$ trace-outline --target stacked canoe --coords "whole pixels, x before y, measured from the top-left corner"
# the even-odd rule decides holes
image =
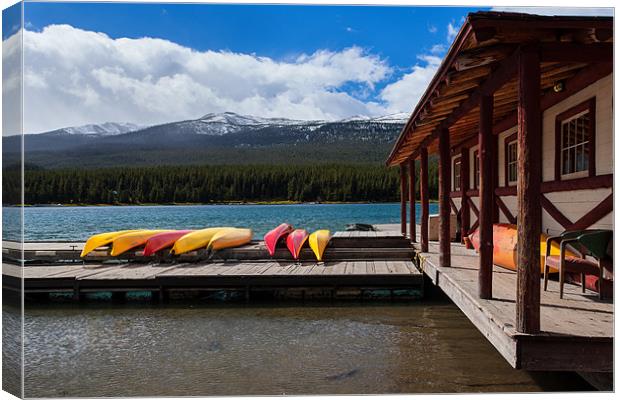
[[[329,230],[318,230],[310,234],[304,229],[295,229],[290,225],[286,223],[282,223],[264,236],[264,242],[270,256],[274,256],[278,244],[282,243],[286,245],[293,259],[298,260],[302,249],[306,242],[308,243],[318,261],[322,261],[325,250],[329,243],[331,235]]]
[[[156,254],[161,254],[170,248],[169,255],[178,255],[197,250],[204,249],[209,252],[244,245],[251,241],[253,234],[250,229],[226,227],[217,227],[198,230],[127,230],[103,233],[91,236],[87,241],[80,256],[84,257],[94,250],[104,246],[110,246],[110,255],[115,257],[123,254],[130,250],[135,250],[144,246],[143,256],[152,256]]]

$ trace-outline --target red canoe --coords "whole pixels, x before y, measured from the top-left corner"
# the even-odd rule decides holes
[[[173,246],[175,242],[183,236],[189,233],[193,232],[193,230],[179,230],[173,231],[165,232],[155,235],[148,239],[145,245],[143,256],[150,256],[163,249]]]
[[[274,257],[276,247],[279,241],[293,231],[293,227],[291,225],[284,223],[280,224],[280,225],[269,232],[264,236],[264,241],[270,256]]]
[[[287,236],[286,240],[287,246],[293,257],[296,261],[299,257],[302,247],[308,238],[308,232],[304,229],[296,229],[291,233]]]

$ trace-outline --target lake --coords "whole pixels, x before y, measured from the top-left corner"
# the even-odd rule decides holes
[[[248,227],[253,229],[256,238],[260,238],[268,231],[282,222],[287,222],[297,227],[312,231],[318,229],[327,229],[334,231],[344,230],[348,223],[398,223],[400,216],[400,205],[395,203],[382,203],[380,204],[304,204],[282,205],[219,205],[123,206],[62,207],[24,207],[25,228],[24,235],[25,241],[66,240],[85,240],[93,234],[124,229],[197,229],[206,227],[223,226]],[[20,207],[3,207],[3,239],[19,240],[19,219]],[[438,207],[436,203],[430,203],[430,213],[436,213]],[[419,223],[421,205],[417,204],[418,211],[416,215]]]

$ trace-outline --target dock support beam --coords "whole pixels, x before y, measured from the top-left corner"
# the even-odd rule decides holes
[[[478,275],[479,285],[479,297],[483,299],[492,299],[493,246],[494,192],[495,186],[493,182],[494,170],[493,166],[494,154],[498,147],[494,145],[493,126],[493,95],[485,95],[480,98],[479,133],[478,137],[479,145],[479,164],[480,168],[479,193],[480,198],[479,217],[479,239],[480,243],[479,254],[479,271]]]
[[[518,206],[517,223],[518,235],[517,268],[516,325],[517,332],[532,334],[540,332],[540,237],[542,226],[542,214],[540,198],[540,191],[542,172],[542,128],[540,100],[540,54],[537,45],[520,49],[518,60],[518,121],[517,196]]]
[[[415,171],[415,158],[412,157],[409,161],[408,171],[409,173],[409,227],[410,242],[415,243],[416,241],[416,201],[415,190],[416,186]]]
[[[400,206],[401,210],[401,234],[406,237],[407,231],[407,212],[406,208],[407,198],[407,190],[406,171],[406,167],[404,162],[400,166],[400,198],[401,202]]]
[[[421,252],[428,252],[428,230],[429,208],[428,176],[428,151],[426,147],[422,147],[420,150],[420,191],[421,213],[421,224],[420,228],[421,242]]]
[[[451,211],[450,200],[451,162],[449,129],[444,128],[439,131],[439,154],[440,158],[439,167],[439,204],[440,222],[439,231],[440,253],[440,267],[449,267],[451,263],[451,248],[450,215]]]
[[[460,218],[461,222],[461,242],[465,243],[465,237],[468,235],[470,227],[470,212],[467,192],[469,189],[469,167],[470,163],[469,156],[469,149],[464,146],[461,150],[461,174],[460,178],[461,196]]]

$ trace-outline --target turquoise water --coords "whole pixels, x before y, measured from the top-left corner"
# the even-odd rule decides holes
[[[104,206],[82,207],[24,207],[25,230],[24,235],[26,241],[49,240],[85,240],[92,234],[108,231],[137,228],[192,229],[214,226],[231,226],[252,228],[256,238],[261,237],[268,231],[282,222],[287,222],[297,227],[309,230],[328,229],[333,231],[344,230],[347,224],[354,223],[386,224],[399,222],[400,206],[394,202],[380,204],[313,204],[279,205],[202,205],[180,206]],[[3,239],[15,240],[19,239],[19,207],[3,207]],[[437,204],[430,204],[430,212],[434,214],[437,210]],[[418,203],[418,221],[420,215]]]

